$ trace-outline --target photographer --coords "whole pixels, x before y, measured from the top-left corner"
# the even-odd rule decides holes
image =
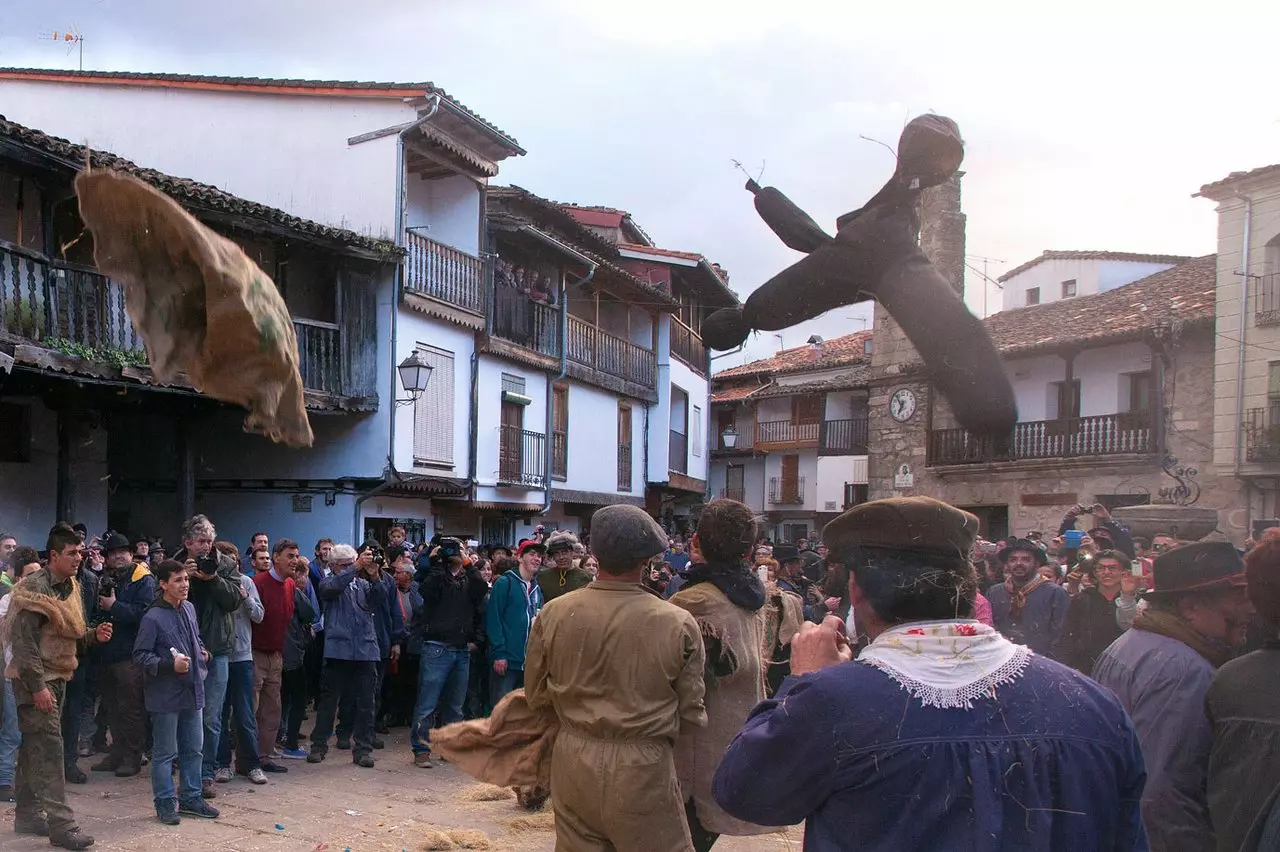
[[[390,659],[398,660],[401,648],[400,639],[404,632],[403,618],[398,607],[394,605],[396,598],[396,587],[392,571],[388,571],[386,556],[380,546],[374,541],[367,541],[358,552],[357,569],[363,571],[367,579],[382,586],[379,604],[373,609],[379,656],[375,674],[374,696],[375,734],[372,745],[376,749],[384,748],[384,742],[375,735],[388,730],[382,720],[382,687]],[[342,742],[350,737],[351,726],[355,711],[355,703],[351,695],[340,706],[337,732],[340,749]],[[397,546],[394,550],[397,557],[403,556],[404,549]],[[370,571],[376,567],[376,576]]]
[[[1058,536],[1065,536],[1068,530],[1075,530],[1078,516],[1091,514],[1097,524],[1087,531],[1090,537],[1105,548],[1121,551],[1129,559],[1135,558],[1133,538],[1128,528],[1115,521],[1102,503],[1095,503],[1090,506],[1079,504],[1072,507],[1064,516],[1058,532]]]
[[[1091,677],[1098,656],[1124,632],[1117,624],[1116,611],[1122,594],[1132,594],[1136,584],[1131,561],[1121,552],[1108,550],[1089,558],[1081,558],[1068,578],[1075,574],[1090,574],[1095,582],[1072,598],[1068,608],[1062,635],[1054,647],[1053,658]]]
[[[225,555],[215,547],[216,529],[205,515],[195,515],[183,525],[183,547],[175,553],[174,560],[183,565],[189,582],[188,602],[194,607],[202,643],[211,656],[203,686],[203,725],[201,781],[203,798],[213,798],[217,753],[229,678],[230,655],[235,647],[234,613],[238,610],[244,597],[239,582],[239,560],[230,544],[222,545],[230,551]]]

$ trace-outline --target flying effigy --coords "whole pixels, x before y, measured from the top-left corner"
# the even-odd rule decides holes
[[[775,187],[760,187],[753,179],[746,183],[761,217],[787,246],[807,255],[769,280],[751,294],[742,307],[713,312],[702,324],[702,340],[714,350],[725,351],[741,345],[753,330],[782,330],[838,307],[872,299],[885,306],[922,358],[931,380],[949,402],[959,424],[973,432],[996,434],[1010,431],[1018,419],[1013,392],[994,345],[979,320],[972,315],[949,283],[940,275],[919,246],[918,200],[922,191],[953,178],[963,159],[963,143],[956,123],[942,116],[926,115],[911,120],[900,135],[897,168],[887,183],[862,207],[837,219],[837,233],[833,239],[808,215]]]

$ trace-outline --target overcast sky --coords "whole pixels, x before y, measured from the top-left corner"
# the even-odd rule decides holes
[[[896,13],[856,1],[653,0],[632,4],[579,0],[411,2],[407,0],[223,0],[216,4],[145,0],[0,0],[0,65],[75,69],[78,57],[38,35],[72,28],[85,36],[86,69],[434,82],[518,139],[530,154],[502,164],[498,183],[515,183],[555,200],[628,208],[661,246],[702,252],[731,271],[731,284],[743,296],[799,256],[782,246],[756,217],[732,158],[785,192],[831,231],[837,215],[859,206],[892,172],[892,156],[861,135],[893,143],[907,118],[930,109],[957,119],[967,142],[964,187],[970,264],[995,276],[1046,249],[1104,249],[1196,255],[1216,250],[1214,205],[1191,194],[1226,173],[1280,161],[1280,102],[1268,39],[1280,18],[1272,3],[1202,2],[1195,13],[1175,13],[1167,2],[1081,0],[1038,15],[1023,3],[911,1]],[[783,333],[786,346],[861,329],[870,312],[863,306],[835,311]],[[763,333],[747,349],[751,358],[771,354],[779,340]],[[967,300],[981,312],[982,278],[970,272]],[[988,311],[999,306],[999,293],[990,289]],[[743,363],[736,354],[717,366]]]

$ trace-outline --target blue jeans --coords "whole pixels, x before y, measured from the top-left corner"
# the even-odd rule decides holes
[[[252,769],[261,767],[258,749],[256,718],[253,705],[254,691],[254,668],[252,660],[247,661],[229,663],[227,687],[221,722],[221,730],[216,752],[216,764],[218,768],[231,766],[233,731],[235,736],[238,757],[236,769],[246,774]]]
[[[17,710],[11,680],[3,679],[4,698],[3,705],[3,713],[0,717],[0,786],[13,786],[17,754],[22,738],[18,725]]]
[[[524,687],[524,668],[514,668],[509,664],[506,673],[499,677],[496,672],[490,671],[491,707],[496,705],[503,697],[512,691]]]
[[[200,801],[201,795],[201,768],[204,724],[201,711],[192,709],[168,713],[151,713],[153,739],[151,769],[151,781],[156,805],[175,799],[172,765],[176,757],[178,762],[180,788],[175,795],[182,802]]]
[[[229,659],[227,655],[212,656],[208,666],[208,673],[204,683],[203,733],[202,766],[202,779],[213,780],[222,726],[223,707],[226,700],[229,677]]]
[[[427,642],[423,647],[420,663],[418,696],[411,733],[412,750],[416,755],[430,752],[429,733],[438,705],[445,725],[463,719],[462,709],[468,685],[470,651],[465,647],[455,648],[436,642]]]

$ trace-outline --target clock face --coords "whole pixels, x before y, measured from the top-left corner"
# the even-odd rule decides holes
[[[910,419],[915,413],[917,404],[914,392],[907,388],[901,388],[893,393],[889,402],[890,415],[899,422],[904,422]]]

